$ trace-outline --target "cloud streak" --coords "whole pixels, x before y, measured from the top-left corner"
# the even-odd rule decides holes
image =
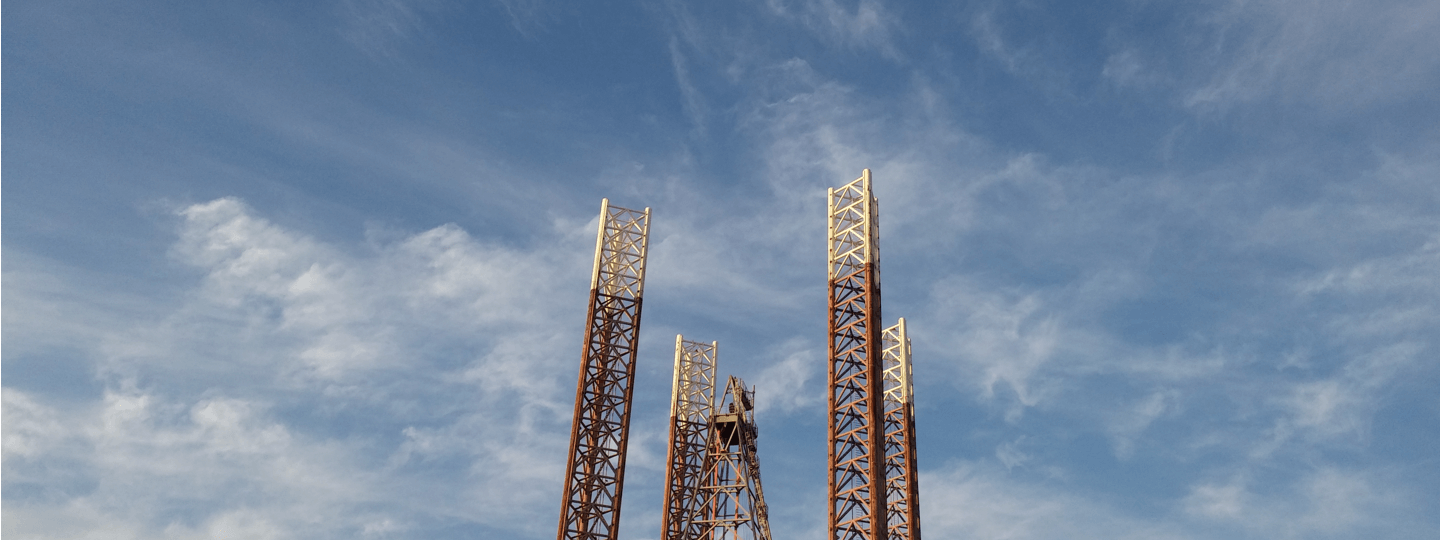
[[[94,406],[60,410],[19,389],[5,389],[7,487],[49,485],[46,470],[61,463],[73,464],[78,484],[92,486],[56,500],[29,498],[7,502],[6,535],[84,535],[112,529],[134,537],[197,537],[229,531],[275,538],[330,537],[457,521],[507,529],[531,527],[512,518],[542,509],[553,494],[568,412],[557,380],[568,371],[569,334],[560,298],[542,299],[533,294],[580,265],[584,231],[564,231],[555,251],[522,253],[478,242],[451,224],[353,254],[270,223],[236,199],[220,199],[179,209],[180,231],[171,255],[203,274],[183,304],[161,322],[102,330],[104,345],[90,350],[107,382],[103,400]],[[460,482],[432,484],[433,465],[452,461],[471,464]],[[368,436],[348,437],[313,422],[342,420],[367,425]],[[433,351],[458,348],[488,351],[454,361]],[[454,403],[435,390],[467,392],[478,399]],[[181,502],[195,511],[173,514]],[[384,417],[364,419],[378,409]]]

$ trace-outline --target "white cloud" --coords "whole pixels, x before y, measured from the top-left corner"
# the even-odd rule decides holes
[[[1034,53],[1026,49],[1016,47],[1010,44],[1003,35],[1003,28],[995,21],[996,13],[994,9],[977,12],[970,20],[970,30],[980,49],[1000,62],[1008,72],[1018,75],[1023,75],[1037,67],[1033,65],[1037,60]]]
[[[297,357],[305,370],[323,378],[340,378],[346,371],[391,365],[399,355],[386,335],[388,329],[371,323],[377,310],[372,296],[351,294],[367,285],[346,266],[338,253],[305,237],[294,235],[250,214],[248,208],[235,199],[220,199],[186,208],[179,213],[185,220],[180,239],[173,251],[177,259],[205,270],[204,297],[210,305],[223,309],[243,308],[250,316],[250,324],[268,326],[268,330],[300,341]]]
[[[1175,527],[1128,514],[1121,509],[1103,502],[1069,493],[1062,487],[1050,487],[1018,481],[1005,472],[970,464],[957,464],[933,473],[921,473],[922,529],[927,536],[943,538],[983,538],[1013,540],[1065,539],[1172,539],[1201,537],[1179,533]]]
[[[1298,3],[1272,0],[1257,2],[1234,1],[1215,10],[1207,22],[1215,36],[1212,57],[1203,60],[1218,67],[1184,99],[1188,107],[1223,107],[1266,99],[1298,100],[1334,111],[1363,107],[1381,101],[1418,97],[1434,85],[1440,64],[1440,47],[1432,37],[1440,26],[1440,6],[1423,0],[1401,0],[1381,2],[1358,2],[1350,0]]]
[[[277,354],[240,360],[275,365],[286,375],[334,380],[364,376],[366,372],[420,365],[430,359],[414,357],[415,352],[450,341],[468,342],[475,346],[504,348],[515,342],[533,346],[509,349],[513,355],[544,354],[549,349],[533,349],[537,343],[552,347],[558,330],[548,325],[564,306],[556,297],[535,293],[555,288],[553,284],[573,282],[572,292],[586,285],[578,268],[588,266],[583,247],[568,253],[562,249],[581,245],[582,230],[569,231],[553,249],[528,253],[480,244],[454,225],[442,226],[378,248],[374,254],[361,259],[253,216],[248,208],[235,199],[221,199],[182,210],[181,237],[173,251],[176,258],[205,272],[199,296],[166,322],[166,327],[144,331],[172,334],[159,338],[180,339],[206,318],[229,319],[263,336],[228,336],[221,339],[246,341],[249,346],[278,349]],[[134,344],[127,333],[113,336],[111,349],[146,354],[156,335]],[[490,380],[509,388],[536,384],[521,375],[525,370]],[[493,342],[465,335],[482,328],[502,331]],[[516,368],[478,364],[470,367],[472,374]],[[514,357],[493,358],[500,363]]]
[[[784,415],[791,414],[803,409],[813,409],[824,405],[825,352],[819,350],[806,340],[795,338],[774,347],[763,356],[770,360],[761,365],[766,365],[754,379],[745,381],[756,388],[756,413],[763,422],[772,410]]]
[[[1413,343],[1399,343],[1347,361],[1337,373],[1330,377],[1293,383],[1275,399],[1280,414],[1270,432],[1272,438],[1261,443],[1251,454],[1256,457],[1267,457],[1286,443],[1299,444],[1300,448],[1312,448],[1322,445],[1342,444],[1348,446],[1362,446],[1367,444],[1372,420],[1382,404],[1384,390],[1400,374],[1416,366],[1422,348]]]
[[[998,445],[995,451],[996,458],[1005,466],[1007,470],[1023,465],[1032,459],[1032,456],[1024,452],[1019,449],[1020,444],[1025,440],[1023,436],[1011,441]]]
[[[1335,468],[1318,468],[1280,485],[1272,492],[1256,493],[1251,480],[1240,474],[1221,481],[1199,482],[1173,504],[1180,514],[1153,511],[1118,498],[1089,496],[1060,480],[1034,481],[1015,471],[968,463],[957,463],[920,475],[924,534],[946,538],[991,538],[1012,540],[1130,538],[1138,539],[1351,538],[1361,535],[1398,539],[1422,531],[1397,518],[1420,510],[1414,505],[1379,488],[1379,479],[1365,473]]]
[[[131,320],[97,317],[82,332],[100,337],[79,353],[94,359],[106,389],[100,403],[59,408],[41,395],[5,388],[6,485],[93,485],[41,499],[7,495],[5,535],[85,537],[109,530],[122,537],[197,537],[222,533],[252,538],[381,536],[423,522],[453,521],[532,533],[537,521],[518,517],[547,515],[559,478],[570,411],[561,379],[573,373],[574,307],[583,298],[595,223],[557,231],[543,249],[524,251],[481,243],[451,224],[365,249],[341,249],[271,223],[236,199],[220,199],[179,209],[180,229],[171,256],[201,273],[197,284],[162,316]],[[322,419],[339,417],[367,425],[365,437],[336,436]],[[436,477],[436,467],[458,464],[460,473]],[[12,300],[33,294],[6,288]],[[24,345],[31,335],[6,335]],[[65,283],[61,286],[84,291],[85,283]]]
[[[16,402],[29,405],[14,415],[21,425],[35,425],[47,418],[62,420],[29,432],[32,441],[47,448],[45,455],[7,455],[7,478],[11,485],[43,485],[54,479],[47,469],[59,463],[78,468],[91,486],[58,498],[6,499],[5,536],[52,537],[183,538],[204,536],[191,530],[196,522],[209,532],[230,531],[245,538],[302,538],[317,530],[316,517],[333,521],[318,530],[349,528],[348,517],[375,494],[374,475],[366,474],[344,446],[297,437],[249,399],[209,398],[187,406],[133,389],[107,392],[99,407],[68,412],[35,405],[32,398],[17,390],[6,388],[7,416]],[[176,511],[186,506],[200,511],[195,513]]]
[[[370,54],[388,57],[396,56],[398,43],[406,40],[423,29],[424,19],[428,12],[437,10],[442,4],[437,0],[344,0],[339,4],[344,25],[343,35],[353,45]]]
[[[932,328],[926,335],[951,336],[947,339],[938,337],[930,339],[943,344],[941,348],[958,351],[963,373],[974,373],[960,379],[975,381],[985,399],[995,398],[998,385],[1004,385],[1013,393],[1018,406],[1034,406],[1044,392],[1033,379],[1045,363],[1053,359],[1063,334],[1062,323],[1055,312],[1046,308],[1036,293],[1019,297],[984,291],[966,280],[953,278],[937,285],[931,299],[935,312],[928,314],[933,321],[920,328]],[[1018,417],[1021,409],[1015,408],[1009,413],[1012,419]]]
[[[1174,408],[1178,398],[1175,391],[1156,391],[1127,409],[1119,411],[1111,417],[1108,429],[1113,441],[1115,455],[1121,459],[1127,459],[1134,455],[1137,440],[1150,425]]]
[[[512,27],[522,34],[529,35],[534,31],[543,27],[544,23],[552,17],[549,11],[550,2],[543,0],[495,0],[503,8],[510,19]]]
[[[766,0],[772,14],[797,21],[823,40],[847,47],[861,49],[872,49],[893,60],[900,60],[900,54],[893,41],[893,34],[901,27],[898,18],[894,17],[881,2],[874,0],[861,0],[855,3],[852,9],[834,0],[800,0],[796,2],[788,2],[784,0]]]
[[[1338,380],[1325,380],[1297,385],[1286,402],[1294,412],[1294,421],[1297,426],[1302,427],[1323,429],[1327,431],[1351,431],[1355,427],[1348,421],[1341,421],[1337,418],[1342,410],[1354,407],[1357,403],[1357,397],[1342,388]]]
[[[1329,270],[1298,284],[1297,290],[1305,299],[1322,300],[1326,297],[1341,297],[1364,303],[1368,310],[1356,312],[1342,320],[1336,330],[1363,335],[1393,335],[1422,331],[1440,322],[1440,314],[1434,307],[1433,299],[1440,298],[1440,278],[1432,270],[1440,264],[1440,233],[1411,250],[1391,255],[1372,258]]]
[[[1236,520],[1240,519],[1247,508],[1251,506],[1251,497],[1240,477],[1223,484],[1208,483],[1195,486],[1181,502],[1183,508],[1188,513],[1211,519]]]
[[[705,135],[708,111],[703,95],[697,88],[691,80],[685,56],[680,49],[679,40],[672,37],[669,46],[669,52],[676,83],[683,99],[683,110],[693,125],[696,134],[700,136]]]
[[[38,403],[27,394],[16,390],[6,389],[3,393],[4,434],[3,443],[3,453],[6,460],[35,458],[46,455],[67,442],[63,435],[65,427],[61,417],[58,413]]]
[[[6,355],[24,356],[57,350],[94,348],[104,340],[103,329],[157,316],[157,303],[140,291],[144,287],[132,280],[117,280],[103,272],[84,270],[60,264],[54,260],[17,250],[4,253],[5,310],[13,314],[24,313],[24,317],[12,316],[5,317],[3,330]],[[94,290],[76,290],[75,283],[104,284]]]
[[[1400,538],[1417,532],[1411,524],[1393,518],[1417,510],[1395,492],[1388,492],[1380,486],[1385,481],[1367,472],[1331,467],[1323,467],[1307,471],[1287,483],[1269,482],[1267,493],[1257,492],[1254,480],[1240,475],[1218,483],[1207,482],[1195,485],[1181,502],[1181,509],[1197,519],[1225,524],[1246,538],[1352,538],[1358,535],[1373,537]]]
[[[1126,49],[1110,55],[1105,62],[1101,75],[1110,80],[1118,87],[1143,87],[1150,83],[1147,69],[1142,60],[1142,55],[1134,49]]]

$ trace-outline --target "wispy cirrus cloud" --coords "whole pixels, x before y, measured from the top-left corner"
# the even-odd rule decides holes
[[[1221,526],[1218,535],[1233,534],[1273,538],[1348,538],[1361,534],[1400,538],[1426,534],[1426,526],[1393,517],[1416,511],[1413,502],[1406,500],[1405,495],[1384,488],[1391,478],[1364,471],[1326,466],[1306,471],[1276,489],[1276,482],[1266,482],[1267,490],[1256,490],[1258,482],[1252,476],[1238,475],[1224,480],[1196,484],[1181,502],[1179,509],[1186,515],[1208,524]]]
[[[1333,111],[1398,99],[1413,98],[1440,80],[1440,61],[1435,60],[1440,49],[1430,37],[1440,25],[1440,8],[1429,2],[1405,0],[1377,3],[1336,0],[1304,5],[1275,1],[1225,3],[1205,18],[1205,25],[1213,27],[1212,53],[1203,59],[1215,68],[1209,78],[1185,97],[1187,107],[1222,107],[1261,100],[1302,101]]]
[[[922,499],[928,507],[954,509],[950,512],[926,514],[923,524],[927,534],[1023,540],[1113,538],[1217,539],[1230,538],[1347,538],[1359,533],[1398,538],[1425,532],[1404,519],[1394,523],[1384,518],[1415,511],[1414,505],[1380,488],[1383,479],[1358,471],[1324,467],[1303,474],[1273,491],[1255,492],[1247,478],[1237,477],[1196,485],[1176,505],[1156,511],[1123,505],[1100,498],[1077,495],[1065,480],[1038,481],[1010,471],[976,463],[955,463],[921,476]]]
[[[894,34],[901,29],[899,20],[883,2],[872,0],[862,0],[851,6],[843,5],[835,0],[803,0],[796,2],[781,0],[767,0],[767,6],[772,14],[797,22],[824,40],[848,48],[874,50],[893,60],[902,59],[899,50],[894,42]]]
[[[1128,513],[1103,502],[1072,495],[1062,488],[1016,481],[1004,471],[969,463],[954,463],[921,475],[921,501],[928,508],[945,508],[953,511],[926,513],[921,520],[926,534],[954,537],[1001,538],[1021,540],[1060,538],[1156,538],[1175,539],[1204,537],[1184,533],[1178,527]]]
[[[337,5],[343,27],[342,34],[351,44],[372,55],[394,59],[397,54],[396,46],[425,31],[425,16],[443,7],[443,0],[343,0]]]

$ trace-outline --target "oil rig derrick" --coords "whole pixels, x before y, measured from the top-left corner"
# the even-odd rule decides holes
[[[918,480],[913,399],[913,380],[909,340],[905,318],[900,318],[897,324],[882,331],[884,370],[883,374],[885,462],[886,469],[888,536],[889,540],[921,540],[918,495]]]
[[[882,327],[879,249],[878,202],[872,191],[870,169],[864,169],[859,179],[829,190],[827,223],[828,335],[827,342],[828,468],[828,528],[830,540],[921,540],[911,350],[905,319],[888,328]],[[617,540],[651,213],[614,207],[604,200],[602,207],[557,540]],[[716,396],[717,343],[690,342],[677,334],[662,519],[663,540],[771,540],[757,454],[753,393],[740,378],[730,377],[723,395]]]
[[[886,540],[888,531],[887,477],[882,379],[881,301],[878,240],[878,204],[872,192],[870,169],[863,170],[861,177],[841,187],[828,190],[828,277],[829,285],[828,390],[829,539],[834,540]]]
[[[676,338],[675,366],[671,405],[670,442],[668,447],[662,520],[662,537],[666,540],[686,540],[699,538],[699,524],[695,522],[699,515],[700,486],[710,431],[710,424],[715,408],[715,375],[718,356],[718,344],[687,341],[680,334]]]
[[[764,500],[756,444],[758,433],[754,420],[754,391],[746,388],[742,379],[731,376],[728,381],[723,403],[712,416],[709,425],[709,442],[704,461],[699,489],[699,511],[692,523],[697,525],[694,540],[771,540],[768,518],[768,508]]]
[[[583,351],[578,380],[569,454],[557,540],[613,540],[617,539],[635,371],[635,361],[641,312],[650,219],[650,210],[638,211],[612,206],[603,199],[601,210]]]

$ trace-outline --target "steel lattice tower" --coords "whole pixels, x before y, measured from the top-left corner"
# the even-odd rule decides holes
[[[882,332],[884,369],[883,383],[884,389],[885,463],[886,467],[888,534],[889,540],[920,540],[920,525],[913,394],[913,381],[909,340],[905,319],[901,317],[896,325],[886,329]]]
[[[616,540],[618,530],[643,290],[650,218],[649,207],[642,212],[610,206],[607,199],[602,204],[583,351],[578,380],[573,425],[557,540]]]
[[[768,509],[763,496],[756,444],[758,432],[754,422],[753,390],[747,390],[741,379],[731,376],[728,382],[723,406],[711,417],[709,428],[709,445],[705,455],[699,491],[699,511],[693,522],[696,534],[688,538],[695,540],[770,540],[771,536],[768,520]]]
[[[682,336],[676,335],[675,367],[671,406],[671,419],[662,520],[662,538],[666,540],[687,540],[699,537],[699,525],[693,522],[698,518],[700,487],[708,440],[710,421],[715,409],[715,376],[718,357],[718,344],[714,342],[708,344],[683,340]]]
[[[865,168],[861,177],[842,187],[830,189],[828,198],[829,360],[828,404],[829,408],[829,531],[831,540],[885,540],[887,536],[887,491],[884,443],[881,344],[881,304],[878,241],[878,204],[871,191],[871,172]]]

